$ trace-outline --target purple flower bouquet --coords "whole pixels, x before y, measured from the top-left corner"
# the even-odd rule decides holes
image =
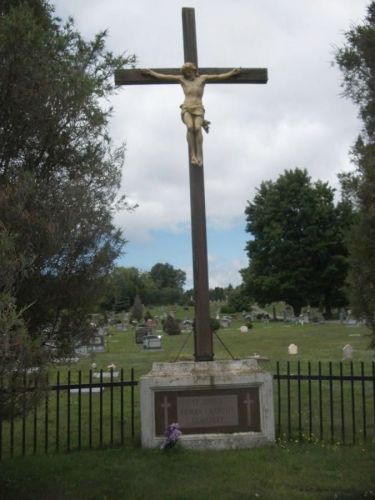
[[[178,440],[178,439],[182,433],[180,429],[180,425],[177,423],[171,423],[167,428],[164,434],[166,439],[165,440],[165,441],[161,444],[160,449],[166,449],[173,448],[176,444]]]

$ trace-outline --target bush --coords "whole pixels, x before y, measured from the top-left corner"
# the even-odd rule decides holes
[[[173,316],[169,315],[168,315],[163,324],[163,331],[169,335],[177,335],[181,333],[181,329],[179,321],[176,320]]]
[[[211,331],[214,332],[218,330],[219,330],[220,326],[220,321],[214,318],[210,318],[210,323]]]
[[[228,305],[223,305],[220,310],[221,314],[235,314],[236,312],[235,308]]]
[[[149,312],[151,311],[147,310],[144,316],[145,321],[147,322],[147,320],[153,320],[153,315]]]

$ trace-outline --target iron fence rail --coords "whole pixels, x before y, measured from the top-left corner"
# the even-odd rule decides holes
[[[95,381],[92,372],[62,372],[58,371],[47,379],[49,389],[42,402],[35,406],[32,411],[6,422],[0,422],[0,459],[21,455],[67,451],[105,447],[123,446],[138,436],[140,427],[138,396],[135,390],[138,384],[132,367],[128,380],[124,376],[124,369],[119,370],[117,379],[112,369],[106,380],[101,369]],[[331,362],[294,362],[276,362],[276,371],[273,375],[276,436],[281,439],[304,441],[327,441],[331,443],[352,444],[360,442],[375,442],[375,363]]]
[[[364,363],[342,362],[314,363],[308,362],[304,364],[307,369],[302,372],[302,362],[292,363],[288,361],[284,363],[276,362],[275,390],[276,435],[280,438],[303,440],[310,440],[328,441],[332,443],[355,444],[359,441],[366,442],[370,440],[375,441],[375,363]]]
[[[63,374],[58,370],[55,375],[53,384],[47,378],[48,390],[44,399],[29,412],[7,422],[0,421],[0,460],[9,456],[54,452],[80,450],[108,446],[123,446],[127,439],[133,440],[135,436],[135,388],[138,384],[134,376],[133,367],[130,371],[130,378],[125,381],[123,369],[119,370],[119,380],[115,380],[113,370],[111,370],[108,382],[104,378],[103,370],[100,370],[98,380],[94,382],[92,371],[84,375],[81,370],[74,374],[70,371]]]

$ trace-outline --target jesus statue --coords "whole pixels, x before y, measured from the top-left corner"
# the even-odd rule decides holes
[[[149,75],[162,80],[171,80],[178,81],[181,85],[185,95],[185,99],[181,106],[181,117],[187,128],[187,141],[189,145],[191,153],[191,164],[199,166],[203,166],[203,156],[202,149],[203,139],[202,128],[208,132],[210,122],[204,119],[204,115],[205,111],[202,103],[202,99],[206,82],[211,80],[225,80],[240,73],[240,69],[236,68],[224,73],[212,75],[199,75],[197,68],[194,63],[186,62],[181,69],[181,75],[176,75],[160,73],[150,69],[142,70],[142,73]]]

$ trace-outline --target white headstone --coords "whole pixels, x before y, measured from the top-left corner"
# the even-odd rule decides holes
[[[354,349],[350,344],[346,344],[343,348],[343,355],[344,359],[352,359],[354,351]]]
[[[288,354],[293,355],[299,354],[298,353],[298,346],[294,344],[290,344],[288,347]]]
[[[240,332],[243,333],[247,333],[248,331],[248,327],[246,326],[241,326],[240,328]]]

